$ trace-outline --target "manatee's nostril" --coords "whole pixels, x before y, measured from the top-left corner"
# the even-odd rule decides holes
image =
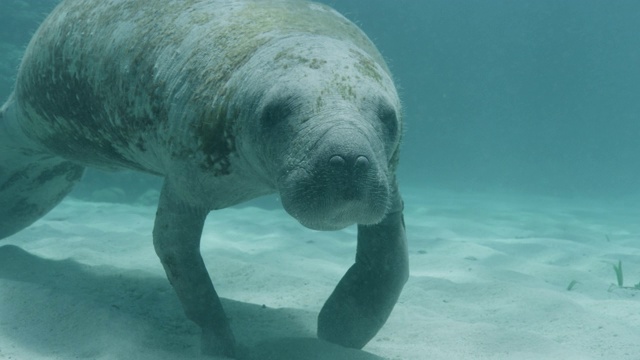
[[[355,162],[354,166],[355,170],[361,171],[369,168],[369,161],[367,157],[363,156],[358,156]]]
[[[345,165],[345,161],[344,158],[338,155],[335,155],[330,158],[329,162],[332,167],[337,168],[343,167]]]
[[[333,155],[329,160],[330,167],[335,170],[351,172],[354,171],[358,173],[368,170],[370,166],[370,162],[366,156],[360,155],[355,158],[351,157],[346,158],[340,155]]]

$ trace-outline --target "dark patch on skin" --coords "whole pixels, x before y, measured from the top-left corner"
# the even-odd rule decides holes
[[[36,219],[41,217],[47,213],[50,209],[47,207],[43,207],[38,204],[34,204],[30,202],[28,198],[22,198],[11,208],[10,213],[15,219],[26,218]],[[70,182],[69,186],[65,187],[58,192],[54,196],[52,193],[49,199],[51,204],[58,204],[68,193],[71,186],[74,184]],[[34,183],[33,185],[39,185]]]
[[[210,121],[204,121],[198,124],[199,126],[195,129],[195,135],[199,140],[199,149],[205,156],[204,160],[200,165],[202,169],[210,171],[216,177],[231,174],[231,161],[230,156],[236,150],[234,133],[232,128],[228,119],[234,119],[238,117],[237,111],[231,112],[226,104],[222,104],[216,107],[216,111],[206,115],[205,119],[210,119]]]
[[[359,60],[355,65],[356,70],[357,70],[364,76],[372,79],[378,83],[381,83],[382,79],[382,76],[378,70],[375,62],[371,59],[365,56],[360,52],[351,48],[350,53]]]
[[[39,217],[43,215],[46,211],[35,204],[31,203],[26,199],[22,199],[18,202],[11,208],[10,213],[16,218],[23,217],[20,215],[26,215],[30,217]]]
[[[2,192],[14,186],[15,185],[20,183],[27,179],[28,179],[28,167],[27,169],[17,172],[10,176],[8,180],[0,186],[0,192]]]
[[[82,175],[83,171],[83,167],[81,167],[69,162],[64,162],[54,167],[46,169],[47,170],[41,172],[36,178],[35,180],[37,183],[44,184],[58,177],[65,176],[66,181],[70,182],[74,182],[80,179]]]
[[[73,163],[48,156],[41,157],[26,161],[23,166],[15,170],[1,186],[0,191],[6,201],[4,211],[0,210],[0,228],[0,237],[10,235],[29,225],[42,216],[61,201],[71,190],[74,185],[82,176],[84,168]]]
[[[84,171],[84,168],[70,162],[64,162],[40,172],[37,176],[33,177],[32,174],[35,169],[40,169],[40,166],[28,166],[10,176],[0,187],[0,192],[4,191],[10,188],[22,185],[23,186],[28,182],[31,186],[23,190],[27,191],[39,188],[41,186],[48,183],[56,178],[65,176],[65,182],[74,183],[80,179]]]
[[[48,183],[56,178],[64,177],[66,182],[70,183],[74,183],[79,180],[84,172],[84,167],[66,161],[58,164],[52,167],[45,167],[45,170],[39,171],[43,167],[37,163],[40,161],[48,162],[47,158],[36,160],[31,164],[27,165],[19,171],[10,176],[3,184],[0,184],[0,193],[12,187],[28,184],[32,186],[26,190],[36,189],[43,185]],[[36,172],[38,175],[34,176]]]
[[[290,65],[294,66],[300,64],[305,65],[312,69],[317,70],[327,63],[327,61],[323,59],[314,58],[310,59],[302,56],[298,54],[293,53],[294,49],[286,49],[279,52],[274,58],[274,62],[283,62],[282,68],[287,69]]]

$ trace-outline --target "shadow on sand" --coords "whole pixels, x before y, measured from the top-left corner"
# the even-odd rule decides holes
[[[12,245],[0,246],[0,336],[13,342],[44,358],[110,358],[123,359],[204,358],[199,355],[199,329],[184,317],[182,309],[166,279],[146,273],[103,266],[88,266],[72,260],[52,260],[41,258]],[[271,309],[259,305],[223,299],[223,303],[229,316],[239,344],[239,359],[254,360],[324,360],[373,360],[382,358],[363,351],[347,349],[315,339],[313,326],[316,314],[296,309]]]

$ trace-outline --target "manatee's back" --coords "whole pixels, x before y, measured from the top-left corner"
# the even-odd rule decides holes
[[[329,8],[316,4],[292,0],[157,0],[110,0],[89,2],[66,0],[59,5],[36,33],[25,54],[17,80],[16,99],[24,114],[22,125],[32,137],[56,154],[87,165],[109,167],[123,167],[161,174],[167,158],[175,158],[201,150],[193,143],[210,144],[209,138],[197,142],[203,131],[218,132],[225,130],[215,104],[218,98],[224,97],[223,85],[237,67],[242,65],[258,47],[275,37],[291,32],[306,32],[338,37],[347,37],[382,61],[372,44],[359,29]]]
[[[150,139],[167,120],[167,109],[164,97],[165,85],[157,78],[155,61],[164,42],[168,42],[171,36],[165,33],[173,29],[162,25],[167,11],[160,4],[168,1],[131,1],[111,0],[91,2],[68,0],[62,2],[47,18],[32,39],[25,53],[16,82],[15,97],[22,114],[21,125],[31,137],[55,154],[88,165],[103,167],[125,167],[157,173],[160,165],[149,161],[139,163],[137,154],[149,151]]]

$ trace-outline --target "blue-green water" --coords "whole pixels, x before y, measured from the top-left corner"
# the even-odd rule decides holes
[[[406,110],[407,129],[401,172],[404,182],[469,190],[487,189],[532,192],[566,196],[624,196],[638,191],[640,140],[640,42],[639,1],[480,0],[474,1],[431,0],[427,1],[394,1],[382,0],[364,1],[351,0],[329,2],[348,16],[358,21],[387,57],[400,86]]]
[[[404,105],[406,129],[399,173],[404,192],[412,276],[383,334],[364,349],[399,359],[418,359],[412,353],[434,359],[636,359],[638,352],[638,301],[639,269],[638,222],[640,131],[640,20],[640,0],[324,0],[363,28],[385,56],[395,76]],[[153,359],[156,349],[167,358],[196,353],[197,332],[189,329],[154,257],[151,241],[154,207],[157,193],[147,189],[159,187],[160,179],[128,173],[100,173],[91,171],[73,195],[108,202],[135,202],[135,206],[68,200],[37,224],[7,240],[34,254],[21,258],[14,247],[0,247],[1,297],[6,307],[0,311],[1,328],[0,359],[29,350],[43,357],[92,357],[127,353]],[[347,269],[355,254],[355,228],[325,234],[302,229],[282,211],[246,208],[221,211],[210,217],[204,253],[224,297],[246,296],[241,302],[224,302],[232,308],[233,325],[243,340],[273,336],[272,330],[253,318],[273,313],[274,328],[288,336],[308,333],[288,324],[313,324],[324,291],[330,292],[335,282],[322,283],[335,268]],[[0,103],[10,94],[22,51],[38,25],[59,0],[0,0]],[[79,278],[76,264],[106,264],[93,275]],[[616,288],[613,266],[624,262],[626,288]],[[273,291],[279,299],[304,298],[302,303],[271,300],[266,310],[258,298]],[[120,349],[119,328],[142,334]],[[128,276],[123,270],[149,271],[153,276]],[[281,207],[273,198],[262,199],[261,207]],[[249,336],[255,328],[269,335]],[[74,258],[60,263],[48,258]],[[297,274],[285,276],[292,266]]]

